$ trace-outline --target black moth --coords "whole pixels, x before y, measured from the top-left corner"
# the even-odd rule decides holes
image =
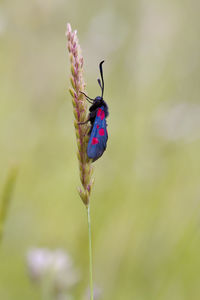
[[[108,111],[108,107],[105,101],[103,100],[104,86],[103,72],[102,65],[105,61],[101,61],[99,65],[101,80],[97,79],[99,85],[101,89],[101,96],[97,96],[95,99],[89,98],[85,93],[81,92],[83,94],[84,94],[88,102],[92,104],[90,108],[89,109],[89,117],[87,121],[79,124],[84,124],[88,122],[92,123],[91,124],[91,127],[89,133],[90,137],[87,148],[87,153],[88,157],[95,161],[100,157],[101,157],[106,148],[108,137],[107,128],[106,117],[107,119],[109,113]]]

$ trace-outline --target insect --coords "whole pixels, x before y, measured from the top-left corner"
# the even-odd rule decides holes
[[[107,145],[108,136],[107,129],[107,125],[106,118],[109,116],[108,107],[106,103],[103,99],[104,88],[104,84],[102,64],[105,62],[101,61],[99,65],[100,74],[101,76],[101,80],[97,79],[99,85],[101,89],[101,96],[98,96],[94,99],[88,97],[85,93],[81,92],[86,98],[89,103],[92,104],[89,109],[89,116],[87,121],[78,124],[85,124],[89,121],[91,123],[91,127],[89,133],[90,136],[89,141],[87,147],[87,153],[88,157],[95,161],[101,157],[105,150]]]

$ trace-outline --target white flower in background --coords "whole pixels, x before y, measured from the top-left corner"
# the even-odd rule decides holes
[[[67,290],[77,283],[78,279],[77,273],[73,266],[72,260],[67,253],[60,249],[53,251],[43,248],[34,248],[28,251],[27,258],[27,263],[29,272],[31,278],[38,282],[43,281],[46,277],[51,278],[53,288],[57,291]]]
[[[49,266],[52,260],[50,251],[46,249],[42,249],[37,248],[29,250],[29,251],[27,255],[27,261],[28,269],[30,273],[31,278],[36,279],[34,280],[39,280],[43,277]]]

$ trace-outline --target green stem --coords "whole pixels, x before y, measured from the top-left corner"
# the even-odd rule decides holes
[[[92,244],[91,229],[90,212],[90,204],[88,204],[86,208],[87,210],[88,229],[89,241],[89,265],[90,281],[90,300],[93,300],[93,283],[92,266]]]

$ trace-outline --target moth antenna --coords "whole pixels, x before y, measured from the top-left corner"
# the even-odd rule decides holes
[[[99,66],[101,78],[101,83],[103,84],[100,85],[102,92],[102,96],[101,97],[103,98],[104,89],[104,85],[103,72],[102,64],[104,63],[104,60],[100,62]],[[98,81],[99,83],[99,80]]]
[[[98,83],[99,84],[101,89],[102,89],[102,87],[100,79],[97,79]]]

